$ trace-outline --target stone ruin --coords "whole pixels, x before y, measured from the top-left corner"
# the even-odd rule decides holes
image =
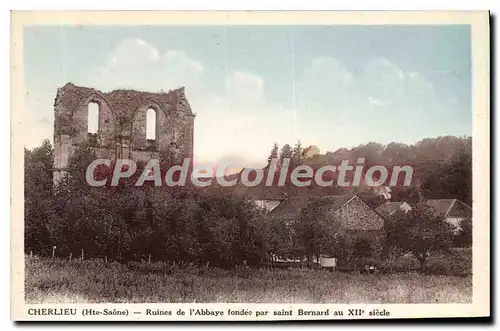
[[[79,145],[89,146],[94,150],[98,158],[117,159],[129,159],[146,162],[153,158],[161,159],[166,157],[173,163],[181,163],[184,158],[193,158],[194,115],[186,98],[184,88],[180,88],[169,92],[152,93],[132,90],[115,90],[106,94],[92,88],[77,86],[69,82],[63,88],[58,88],[54,106],[54,184],[58,183],[65,174],[69,159]],[[97,128],[96,132],[89,132],[89,104],[97,105],[98,109],[96,119]],[[148,113],[153,114],[155,131],[152,138],[147,136],[147,129]]]

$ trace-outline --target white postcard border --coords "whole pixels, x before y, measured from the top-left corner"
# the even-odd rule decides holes
[[[11,319],[16,320],[189,320],[265,320],[254,316],[239,318],[224,315],[217,318],[175,315],[177,309],[205,308],[215,310],[224,310],[244,307],[252,310],[267,309],[271,310],[290,309],[337,309],[346,311],[350,309],[385,309],[391,312],[389,318],[459,317],[489,316],[490,312],[490,138],[489,34],[489,13],[484,11],[442,11],[426,12],[422,11],[408,12],[383,11],[373,12],[260,12],[161,12],[90,11],[86,12],[41,11],[37,12],[12,12],[11,19],[11,209]],[[471,304],[347,304],[343,305],[333,304],[310,305],[306,304],[235,304],[219,303],[201,304],[197,303],[169,304],[47,304],[29,305],[24,303],[24,248],[23,241],[24,223],[23,162],[24,134],[29,134],[24,127],[23,44],[23,25],[54,25],[58,24],[95,25],[137,24],[160,25],[201,25],[205,24],[230,25],[311,25],[334,24],[338,25],[471,24],[472,61],[473,153],[473,299]],[[91,316],[29,315],[29,309],[69,309],[77,307],[81,310],[89,307],[100,310],[126,309],[132,312],[127,316]],[[145,309],[173,310],[174,316],[148,316],[143,313],[133,315],[133,311],[145,311]],[[320,316],[296,316],[278,319],[320,319]],[[349,318],[361,318],[356,316],[343,316]],[[266,320],[277,319],[267,317]]]

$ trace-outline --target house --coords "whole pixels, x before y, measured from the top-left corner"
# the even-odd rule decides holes
[[[394,202],[388,201],[375,209],[378,214],[385,218],[389,217],[393,215],[399,210],[404,211],[405,213],[412,209],[411,208],[411,207],[408,203],[404,202]]]
[[[330,212],[339,217],[342,229],[350,231],[383,231],[384,219],[373,209],[367,204],[357,195],[329,195],[331,196],[317,197],[312,198],[304,196],[292,197],[286,199],[269,213],[275,218],[290,222],[299,219],[301,214],[302,209],[306,207],[313,199],[318,199],[325,200],[330,209]]]
[[[320,150],[317,146],[313,145],[310,146],[305,148],[304,148],[302,152],[302,156],[305,158],[310,158],[316,155],[320,154]]]
[[[436,215],[441,215],[445,217],[445,221],[455,226],[456,230],[458,231],[461,225],[461,221],[466,218],[472,216],[472,208],[466,204],[457,199],[429,199],[424,202],[424,204],[433,208]]]
[[[380,242],[382,240],[384,232],[384,219],[361,198],[357,195],[331,195],[321,197],[299,196],[291,197],[286,199],[269,213],[274,219],[278,219],[288,224],[300,219],[302,210],[307,207],[309,203],[316,199],[323,200],[331,215],[337,216],[340,223],[340,228],[354,238],[359,238],[359,236],[366,236]],[[321,254],[321,264],[327,267],[332,267],[331,263],[336,266],[336,258]]]
[[[249,198],[260,208],[264,209],[265,212],[268,213],[274,210],[278,206],[279,206],[286,197],[281,190],[276,189],[272,187],[257,186],[255,187],[243,187],[240,189],[240,193]]]

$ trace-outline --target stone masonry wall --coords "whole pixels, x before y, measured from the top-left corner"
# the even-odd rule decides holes
[[[342,206],[338,211],[342,224],[346,229],[354,231],[359,230],[367,231],[368,230],[379,230],[383,229],[384,221],[380,215],[379,215],[371,208],[361,199],[357,195],[354,198]]]
[[[64,176],[66,167],[69,159],[76,148],[81,145],[91,146],[95,150],[98,157],[114,159],[121,158],[130,158],[136,161],[147,161],[152,158],[159,158],[166,155],[174,162],[182,162],[182,158],[193,158],[193,145],[194,115],[186,98],[184,88],[180,88],[166,93],[153,93],[130,90],[116,90],[108,93],[104,93],[92,88],[78,86],[68,83],[57,90],[54,106],[54,149],[54,182],[56,183]],[[96,135],[88,134],[88,106],[91,102],[99,104],[99,116],[98,131]],[[156,140],[146,140],[146,115],[148,109],[154,109],[156,113]]]

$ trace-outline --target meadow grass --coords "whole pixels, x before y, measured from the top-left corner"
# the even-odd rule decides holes
[[[25,281],[25,299],[27,303],[150,303],[209,302],[246,303],[467,303],[472,301],[472,276],[425,275],[416,273],[405,273],[364,275],[297,268],[283,269],[259,269],[243,268],[228,271],[216,268],[187,266],[181,267],[174,264],[160,263],[133,263],[129,264],[109,263],[99,260],[74,260],[26,258]]]

